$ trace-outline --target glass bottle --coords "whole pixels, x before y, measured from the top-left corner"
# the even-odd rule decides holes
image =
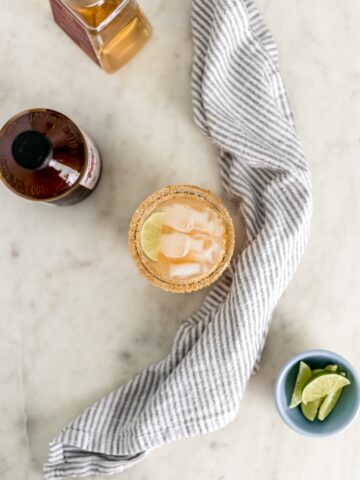
[[[143,46],[151,35],[151,27],[136,0],[50,0],[55,21],[91,58],[107,72],[112,73],[122,66],[134,56]]]
[[[101,162],[100,155],[95,144],[90,137],[77,127],[75,123],[63,114],[49,109],[32,109],[21,113],[10,119],[0,131],[0,178],[11,191],[28,200],[38,201],[56,205],[68,205],[76,203],[88,196],[95,188],[99,180],[101,172]]]
[[[129,245],[132,256],[140,272],[155,285],[167,291],[181,293],[194,291],[206,287],[215,281],[229,265],[234,249],[234,242],[235,238],[233,224],[230,216],[220,200],[207,191],[195,186],[185,185],[172,185],[152,194],[138,208],[131,221],[129,235]]]

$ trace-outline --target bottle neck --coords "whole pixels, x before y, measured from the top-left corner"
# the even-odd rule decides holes
[[[44,168],[50,161],[52,154],[52,146],[46,135],[36,130],[27,130],[17,135],[12,144],[12,154],[15,161],[19,166],[27,170],[31,170],[32,171]]]

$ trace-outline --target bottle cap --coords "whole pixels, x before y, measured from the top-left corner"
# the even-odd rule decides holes
[[[20,166],[29,170],[36,170],[42,167],[51,155],[52,147],[47,137],[43,134],[34,130],[28,130],[17,135],[12,145],[12,154],[15,160]]]

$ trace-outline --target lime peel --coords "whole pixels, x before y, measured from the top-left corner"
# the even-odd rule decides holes
[[[306,419],[312,422],[314,421],[318,413],[320,405],[322,405],[323,399],[324,398],[322,398],[311,402],[306,405],[303,402],[301,405],[301,410]]]
[[[337,365],[333,364],[329,364],[324,367],[324,370],[328,371],[337,372],[339,368]]]
[[[310,368],[305,362],[301,361],[299,365],[299,369],[296,380],[295,386],[289,406],[289,408],[294,408],[300,404],[302,400],[302,391],[304,386],[311,377],[312,373]]]
[[[343,388],[341,388],[336,391],[327,395],[321,404],[321,406],[318,413],[318,418],[320,421],[324,421],[333,410],[335,407],[343,391]]]

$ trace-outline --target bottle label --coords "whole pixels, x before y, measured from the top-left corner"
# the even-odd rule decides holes
[[[85,145],[87,158],[87,166],[85,171],[79,184],[92,191],[96,186],[100,177],[101,171],[101,161],[100,154],[97,148],[95,143],[87,134],[82,131],[83,136],[85,141]]]
[[[52,8],[54,20],[91,59],[100,66],[100,63],[97,57],[96,52],[85,28],[80,23],[68,7],[65,6],[62,0],[49,0]]]
[[[88,196],[95,188],[100,178],[101,172],[101,157],[94,141],[85,133],[81,130],[82,135],[83,135],[86,152],[87,164],[86,168],[77,187],[72,191],[60,198],[47,201],[47,204],[59,206],[71,205],[79,202]]]

